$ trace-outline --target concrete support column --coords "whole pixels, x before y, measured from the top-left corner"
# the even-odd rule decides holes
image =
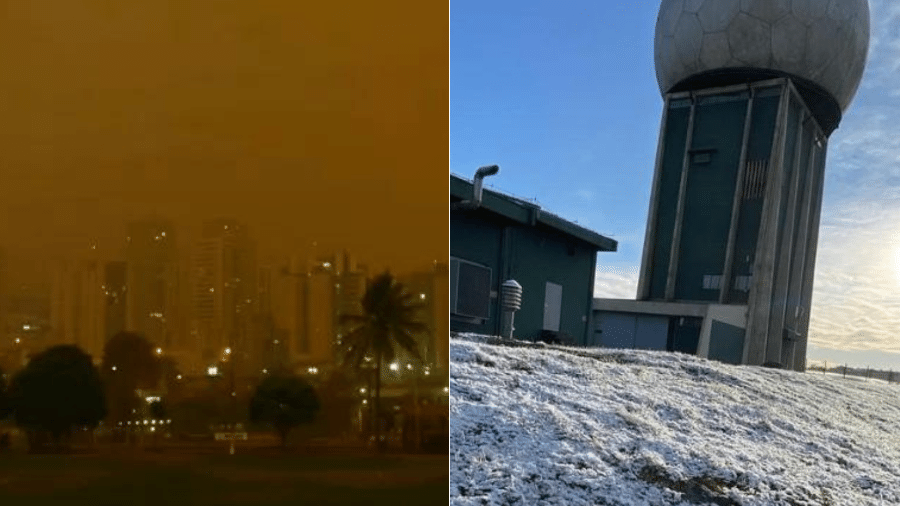
[[[774,141],[767,168],[765,193],[759,233],[756,248],[757,254],[754,262],[748,312],[747,341],[744,362],[753,365],[762,365],[766,360],[769,341],[768,331],[774,280],[775,257],[778,233],[778,219],[781,208],[782,187],[784,183],[783,156],[785,146],[789,95],[786,85],[782,90],[777,118],[774,130]],[[780,334],[778,340],[780,356]]]
[[[690,150],[692,143],[697,104],[696,96],[691,95],[691,104],[684,151],[676,212],[672,242],[670,248],[670,255],[665,292],[665,300],[674,300],[678,264],[680,256],[680,244],[685,202],[687,182],[690,164]]]
[[[636,296],[637,300],[645,300],[649,298],[650,294],[651,273],[653,253],[656,237],[658,205],[664,150],[666,127],[670,102],[670,98],[667,94],[665,101],[661,120],[657,151],[655,161],[654,171],[644,244],[642,255],[642,264]]]
[[[720,288],[719,299],[720,304],[725,304],[732,285],[732,277],[734,257],[734,251],[741,206],[743,198],[745,172],[750,130],[752,122],[752,117],[755,91],[752,87],[748,89],[750,94],[748,99],[743,130],[741,149],[739,158],[729,231],[722,274],[722,283]]]
[[[814,140],[819,134],[814,120],[810,118],[807,123],[808,130],[804,130],[804,141],[809,143],[802,147],[807,150],[806,165],[802,167],[802,190],[795,242],[791,264],[791,279],[787,296],[790,303],[786,310],[788,316],[785,321],[791,320],[786,326],[796,331],[795,339],[798,339],[791,348],[790,356],[784,355],[783,363],[786,367],[797,370],[798,348],[801,340],[806,338],[807,328],[803,323],[805,314],[808,317],[809,307],[804,305],[803,293],[806,276],[808,244],[810,231],[811,207],[815,199],[815,193],[817,189],[816,167],[816,146]]]
[[[788,298],[791,274],[794,266],[792,264],[795,230],[800,199],[799,190],[801,168],[800,167],[803,132],[803,126],[805,113],[801,111],[801,116],[798,120],[798,127],[795,136],[795,142],[793,166],[787,202],[784,208],[784,228],[781,234],[779,253],[777,260],[775,283],[772,304],[772,313],[770,317],[769,334],[770,341],[780,338],[779,346],[780,350],[769,353],[767,347],[767,362],[778,362],[784,367],[790,368],[792,364],[788,363],[786,355],[791,353],[792,344],[784,342],[786,337],[785,318],[788,307]],[[794,340],[794,335],[788,337]]]
[[[814,143],[815,161],[810,161],[813,172],[811,183],[811,197],[809,235],[806,244],[806,256],[804,264],[801,298],[801,307],[805,309],[799,320],[798,326],[802,331],[803,336],[799,339],[794,359],[794,369],[800,371],[805,370],[809,320],[813,285],[822,200],[824,187],[824,173],[826,157],[827,141],[824,137],[820,137]]]

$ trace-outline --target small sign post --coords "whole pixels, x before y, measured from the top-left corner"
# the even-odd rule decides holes
[[[235,452],[234,441],[237,440],[247,440],[247,432],[219,432],[215,434],[215,440],[220,441],[230,441],[230,446],[229,453],[233,456]]]

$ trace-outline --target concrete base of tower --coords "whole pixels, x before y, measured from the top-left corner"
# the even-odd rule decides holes
[[[798,348],[782,361],[769,363],[755,363],[748,354],[753,336],[747,334],[748,306],[704,303],[624,300],[595,298],[593,302],[593,328],[588,346],[608,348],[675,351],[732,364],[765,365],[801,371],[805,369],[805,348]]]

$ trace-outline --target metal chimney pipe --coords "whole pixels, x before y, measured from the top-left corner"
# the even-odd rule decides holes
[[[451,204],[451,210],[458,210],[463,209],[472,210],[477,209],[481,205],[483,189],[483,179],[488,176],[494,175],[499,172],[499,165],[490,165],[481,167],[477,169],[473,180],[473,196],[471,200],[465,200]]]
[[[483,179],[487,176],[496,175],[499,171],[499,165],[491,165],[489,166],[484,166],[477,169],[473,182],[474,186],[473,191],[473,203],[476,209],[482,203]]]

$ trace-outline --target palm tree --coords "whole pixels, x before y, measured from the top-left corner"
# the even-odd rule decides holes
[[[350,330],[343,339],[346,363],[359,371],[368,360],[374,360],[375,370],[375,389],[374,408],[376,423],[375,435],[377,448],[381,451],[380,395],[382,366],[386,362],[390,363],[395,358],[395,346],[405,350],[415,358],[420,359],[416,340],[416,336],[428,331],[428,326],[417,320],[417,313],[425,305],[417,300],[386,270],[370,281],[362,300],[362,314],[343,314],[340,319],[341,323],[349,326]]]

